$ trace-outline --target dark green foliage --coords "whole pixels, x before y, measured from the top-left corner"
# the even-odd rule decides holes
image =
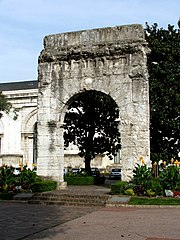
[[[16,184],[16,179],[13,173],[14,169],[13,167],[5,165],[5,166],[0,167],[0,192],[5,192],[12,191]]]
[[[100,177],[97,176],[95,177],[94,178],[94,184],[96,185],[100,185],[105,183],[105,179],[107,179],[103,176],[98,176]]]
[[[0,199],[12,199],[13,195],[18,192],[28,192],[26,191],[41,192],[55,190],[57,187],[57,182],[55,181],[42,179],[36,175],[36,174],[33,170],[27,169],[27,166],[24,166],[19,175],[17,176],[14,175],[14,168],[11,166],[2,166],[0,169],[0,193],[1,191]]]
[[[160,172],[159,176],[159,180],[162,186],[163,190],[167,189],[174,190],[175,190],[180,182],[180,177],[179,168],[175,165],[171,165],[166,167],[163,169],[164,170]]]
[[[26,167],[25,165],[18,176],[14,175],[14,168],[11,166],[3,166],[1,167],[0,168],[0,192],[5,193],[12,192],[16,193],[17,192],[31,191],[32,186],[36,180],[37,181],[39,179],[34,171],[27,169],[27,165]]]
[[[27,166],[24,166],[22,170],[20,171],[20,175],[18,176],[20,185],[22,188],[22,189],[26,190],[30,190],[35,181],[36,181],[37,177],[36,173],[33,171],[29,169],[27,169]]]
[[[151,181],[153,177],[153,174],[151,169],[146,166],[148,165],[141,165],[143,166],[137,165],[133,172],[134,172],[133,178],[132,182],[137,186],[135,187],[134,188],[134,192],[139,195],[144,195],[146,190],[151,188]]]
[[[176,184],[175,191],[179,191],[180,193],[180,178]]]
[[[179,139],[180,133],[180,86],[180,78],[179,80],[180,72],[180,30],[175,29],[174,26],[168,25],[168,29],[159,29],[157,23],[150,27],[147,23],[145,31],[146,35],[146,39],[149,44],[151,51],[150,55],[148,57],[148,63],[150,91],[150,117],[151,155],[151,159],[154,163],[157,159],[162,159],[167,161],[173,157],[176,159],[178,158],[178,153],[180,150],[180,143]]]
[[[57,189],[57,182],[52,180],[39,180],[41,181],[34,182],[34,184],[32,186],[32,191],[35,192],[43,192],[55,190]]]
[[[77,96],[77,97],[69,106],[68,110],[66,113],[64,121],[65,127],[64,137],[65,147],[67,147],[71,142],[79,147],[79,155],[85,159],[85,166],[86,172],[90,172],[90,162],[97,154],[101,154],[106,153],[111,160],[113,155],[116,155],[116,153],[120,147],[120,134],[118,128],[119,121],[115,121],[119,118],[119,111],[117,106],[110,96],[97,91],[86,91]]]
[[[134,175],[133,179],[129,182],[118,182],[114,184],[111,185],[111,190],[112,194],[125,194],[129,195],[148,196],[155,196],[160,195],[160,196],[164,195],[162,184],[161,180],[158,178],[154,178],[153,176],[152,169],[147,167],[146,165],[141,165],[143,166],[138,165],[137,166],[134,171]]]
[[[111,185],[111,193],[114,194],[122,194],[122,196],[127,188],[127,185],[128,183],[124,181],[119,181],[121,182],[117,182]]]
[[[139,197],[131,197],[131,198],[128,204],[133,205],[180,205],[180,198],[155,198]]]
[[[9,113],[9,112],[12,107],[11,103],[9,102],[8,101],[6,97],[1,93],[3,92],[0,92],[0,111],[4,112]],[[1,112],[0,114],[0,118],[1,118],[3,114]]]
[[[65,183],[66,181],[68,185],[93,185],[94,183],[94,177],[90,176],[65,176]]]
[[[12,192],[9,192],[5,193],[0,193],[0,199],[3,200],[12,200],[14,195],[16,195]]]
[[[0,119],[3,115],[2,111],[3,112],[4,112],[8,114],[12,108],[13,114],[14,115],[13,118],[15,120],[16,120],[18,116],[18,109],[12,107],[12,105],[8,100],[6,97],[6,96],[3,95],[1,91],[0,94]]]
[[[155,178],[154,176],[153,180],[152,178],[150,184],[150,188],[155,194],[155,196],[163,196],[164,194],[163,187],[159,178],[157,177]]]

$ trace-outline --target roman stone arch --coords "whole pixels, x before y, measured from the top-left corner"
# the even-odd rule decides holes
[[[143,156],[147,164],[150,165],[149,152],[149,109],[148,74],[146,65],[148,49],[144,36],[144,30],[142,25],[130,25],[65,33],[46,36],[44,39],[44,48],[39,57],[38,74],[39,85],[38,102],[38,174],[51,177],[63,183],[64,154],[63,133],[63,123],[65,111],[69,101],[75,95],[87,90],[95,90],[100,91],[111,96],[118,105],[120,114],[120,125],[122,149],[122,180],[129,180],[132,175],[135,162]]]

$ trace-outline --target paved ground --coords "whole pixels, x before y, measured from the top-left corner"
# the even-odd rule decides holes
[[[43,205],[32,205],[21,203],[0,202],[0,240],[6,240],[29,239],[35,239],[34,234],[38,233],[42,233],[48,229],[53,229],[53,227],[58,226],[64,223],[74,219],[78,218],[91,212],[97,209],[91,208],[70,207],[66,207]],[[31,236],[33,238],[26,238]]]
[[[39,239],[50,240],[50,239],[57,240],[108,240],[120,240],[169,240],[180,239],[180,208],[138,208],[130,207],[108,208],[91,208],[69,207],[59,206],[31,205],[20,203],[0,202],[0,240],[18,240],[22,239],[29,240],[35,240]]]

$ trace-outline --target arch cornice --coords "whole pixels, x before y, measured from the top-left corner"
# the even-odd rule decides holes
[[[37,109],[35,109],[29,113],[26,117],[24,121],[22,123],[21,132],[24,133],[33,133],[34,129],[34,125],[37,121]]]

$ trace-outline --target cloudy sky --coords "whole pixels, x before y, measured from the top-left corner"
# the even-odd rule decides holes
[[[45,35],[73,31],[96,28],[137,23],[143,24],[145,27],[145,22],[147,22],[151,25],[156,22],[159,27],[167,28],[168,23],[174,25],[177,29],[177,21],[179,18],[180,8],[180,4],[179,0],[108,0],[0,0],[0,83],[5,82],[9,82],[31,80],[37,79],[37,62],[38,56],[43,47],[43,39]]]

